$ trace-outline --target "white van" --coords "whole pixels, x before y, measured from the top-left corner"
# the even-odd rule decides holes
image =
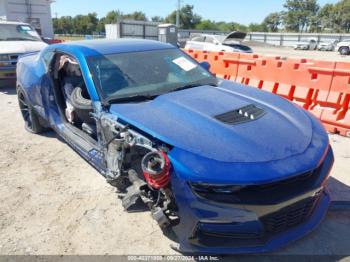
[[[7,85],[11,85],[15,83],[16,75],[16,68],[17,60],[19,56],[27,53],[39,51],[48,45],[43,42],[39,35],[31,25],[25,23],[19,22],[0,21],[0,87]]]

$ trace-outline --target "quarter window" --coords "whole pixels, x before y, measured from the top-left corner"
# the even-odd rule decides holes
[[[210,43],[214,44],[215,43],[215,39],[211,37],[206,37],[205,41],[206,43]]]
[[[198,42],[204,42],[205,40],[205,38],[201,36],[197,37],[195,37],[191,40],[193,41]]]

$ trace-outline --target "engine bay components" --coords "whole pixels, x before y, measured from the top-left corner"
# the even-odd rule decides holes
[[[102,128],[101,132],[104,139],[107,170],[106,178],[108,182],[117,188],[125,210],[129,212],[143,211],[146,206],[151,212],[153,217],[162,229],[172,225],[178,223],[177,207],[171,189],[171,176],[170,172],[171,168],[170,160],[165,152],[169,152],[169,148],[140,134],[128,126],[121,123],[116,117],[109,114],[103,114],[99,117]]]
[[[127,192],[123,198],[122,199],[122,204],[125,210],[129,212],[136,211],[135,209],[132,210],[133,207],[137,206],[137,202],[141,200],[141,191],[143,187],[148,185],[143,181],[143,180],[138,177],[138,175],[135,170],[129,170],[128,175],[129,180],[131,184],[131,186],[127,188]]]

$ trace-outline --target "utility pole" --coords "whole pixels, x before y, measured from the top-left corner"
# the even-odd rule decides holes
[[[176,25],[179,29],[180,25],[180,14],[181,4],[181,0],[176,0],[178,1],[177,6],[176,21]]]

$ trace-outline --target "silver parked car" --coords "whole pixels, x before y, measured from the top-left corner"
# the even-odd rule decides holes
[[[334,51],[336,46],[338,42],[339,41],[332,41],[330,42],[320,42],[317,47],[317,50],[324,51]]]
[[[316,50],[317,46],[317,39],[311,38],[309,39],[307,40],[309,41],[301,41],[294,45],[294,49],[297,50]]]
[[[246,33],[240,32],[233,32],[227,35],[215,35],[203,34],[194,36],[191,40],[186,42],[185,49],[203,50],[208,51],[214,51],[218,52],[222,51],[227,52],[233,52],[252,53],[253,51],[251,48],[241,43],[246,37]]]

